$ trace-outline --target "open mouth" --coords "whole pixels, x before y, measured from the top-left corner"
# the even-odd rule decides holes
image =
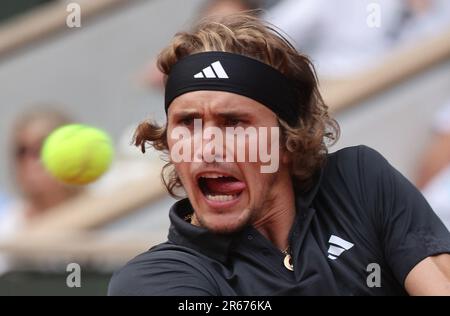
[[[232,201],[237,200],[246,187],[245,183],[230,175],[213,172],[201,174],[197,179],[199,188],[207,200],[217,202],[228,202]]]

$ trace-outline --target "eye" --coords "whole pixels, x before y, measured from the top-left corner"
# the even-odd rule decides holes
[[[228,126],[235,126],[239,125],[242,121],[240,119],[236,118],[227,118],[225,121],[225,125]]]
[[[177,123],[178,125],[191,126],[193,124],[194,120],[194,118],[192,117],[186,117],[179,119]]]

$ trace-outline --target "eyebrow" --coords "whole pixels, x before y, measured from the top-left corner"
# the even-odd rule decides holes
[[[188,110],[183,110],[174,113],[171,115],[175,118],[200,118],[202,114],[195,110],[190,111]]]
[[[226,111],[219,111],[213,114],[215,116],[223,118],[237,118],[248,117],[252,114],[251,113],[247,111],[228,111],[224,110]],[[189,111],[191,110],[182,110],[172,114],[174,118],[201,118],[202,115],[203,114],[195,110]]]
[[[244,111],[222,111],[218,112],[214,115],[221,117],[228,118],[233,117],[231,118],[238,117],[246,117],[250,116],[250,112]]]

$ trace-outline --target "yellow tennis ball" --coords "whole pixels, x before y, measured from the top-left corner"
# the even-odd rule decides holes
[[[80,185],[89,183],[94,181],[102,175],[109,167],[112,161],[113,155],[113,146],[110,138],[105,132],[93,127],[77,124],[70,124],[58,128],[51,133],[45,140],[41,152],[41,159],[45,167],[54,177],[63,182],[69,184],[76,184]]]

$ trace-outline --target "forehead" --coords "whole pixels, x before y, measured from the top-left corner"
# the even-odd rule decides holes
[[[174,99],[169,108],[168,111],[169,116],[183,112],[190,111],[199,113],[210,112],[214,114],[215,112],[220,113],[227,111],[254,116],[269,116],[274,117],[275,115],[271,110],[259,102],[250,98],[230,92],[216,91],[196,91],[183,94]]]

